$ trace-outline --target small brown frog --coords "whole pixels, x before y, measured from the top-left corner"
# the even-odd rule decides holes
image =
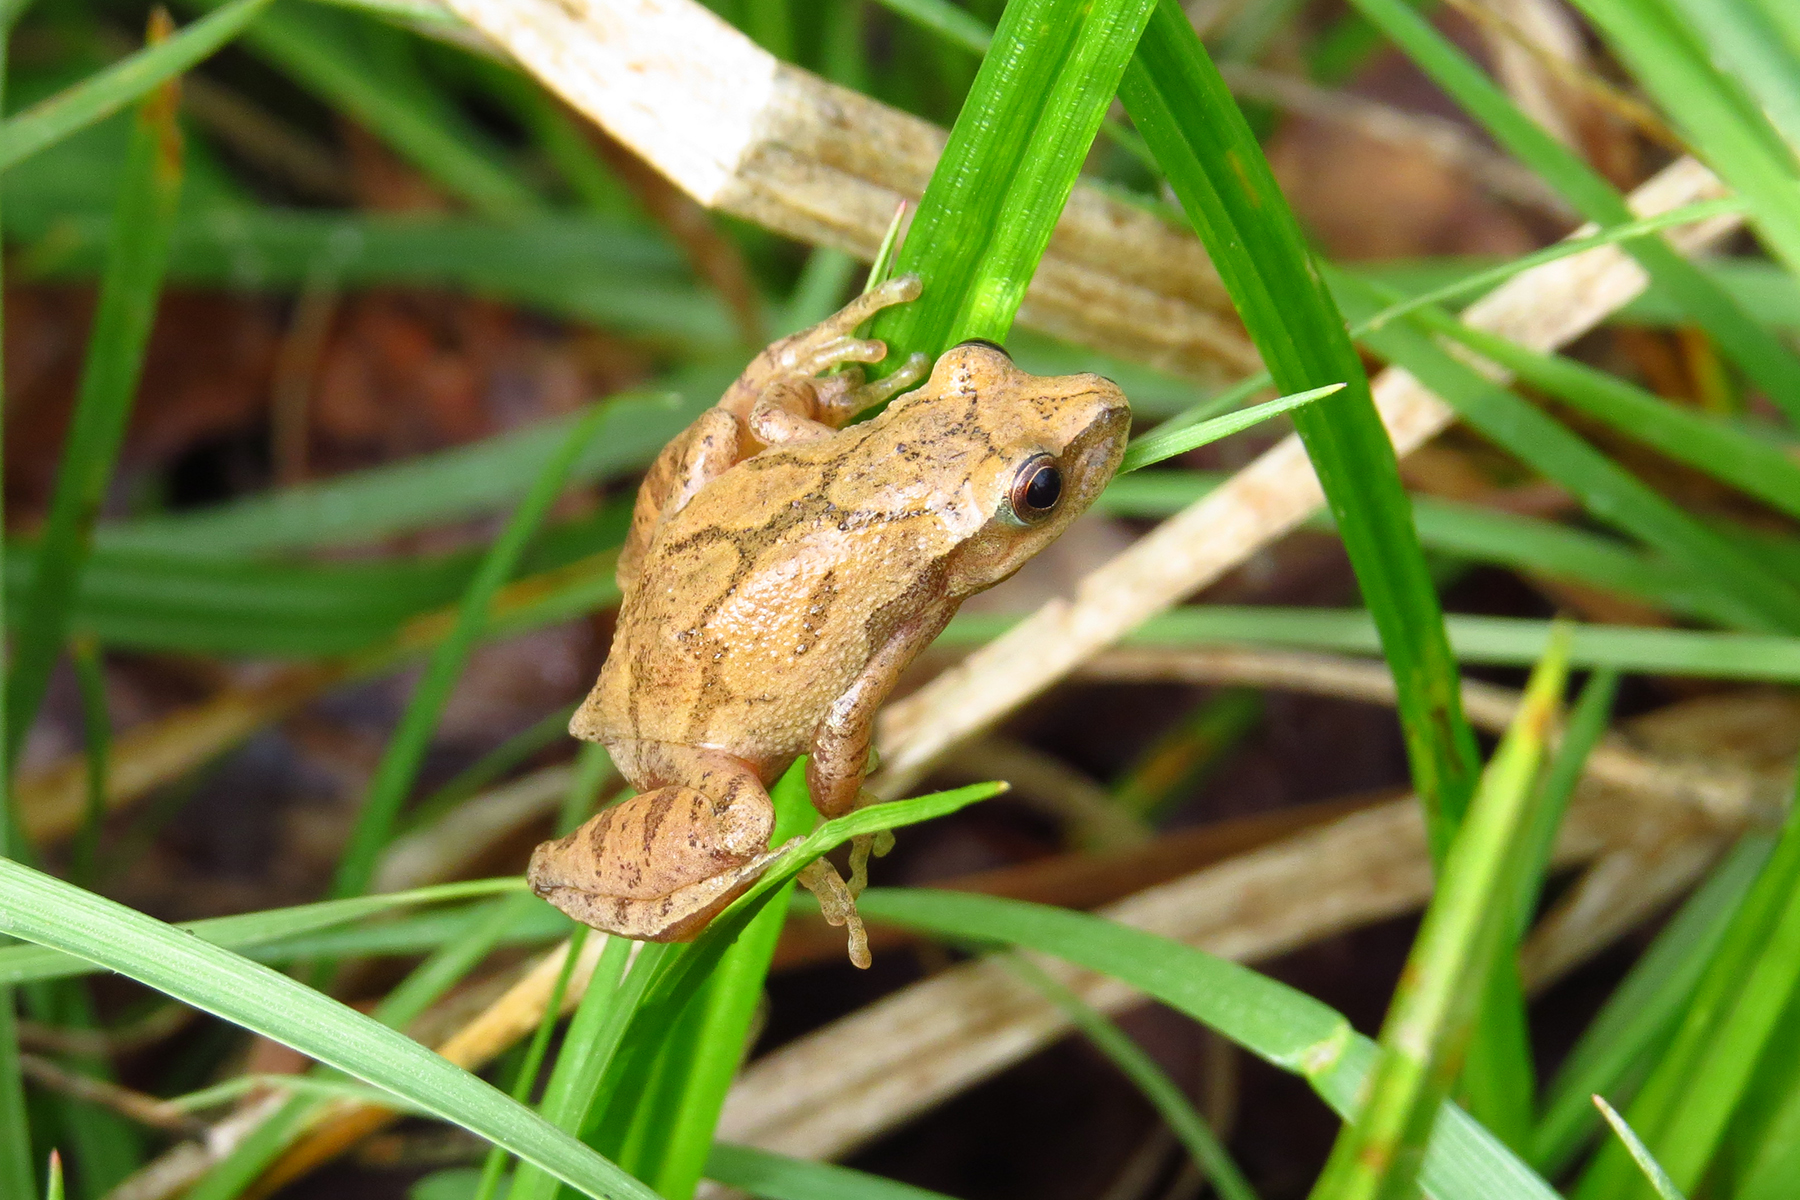
[[[1018,370],[999,346],[974,340],[940,356],[926,383],[865,423],[848,425],[853,416],[915,384],[926,372],[922,354],[879,383],[863,383],[859,365],[884,358],[884,343],[854,337],[855,329],[880,309],[918,296],[918,279],[906,276],[871,290],[832,318],[763,350],[721,399],[665,448],[646,475],[617,568],[623,599],[611,652],[590,695],[570,723],[573,736],[602,742],[639,795],[603,812],[565,838],[538,846],[527,873],[535,892],[583,923],[634,939],[688,941],[767,869],[774,810],[766,788],[804,752],[811,801],[826,818],[844,815],[864,800],[874,716],[903,669],[939,634],[965,598],[1009,577],[1091,504],[1119,464],[1129,425],[1128,402],[1114,383],[1094,374],[1041,378]],[[850,925],[853,961],[868,965],[851,891],[822,859],[801,874],[833,923]],[[858,885],[869,848],[866,840],[852,852]]]

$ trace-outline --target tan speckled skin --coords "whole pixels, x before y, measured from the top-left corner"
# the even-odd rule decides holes
[[[530,877],[538,891],[581,920],[629,936],[662,940],[690,937],[760,873],[773,813],[764,789],[802,753],[812,753],[808,780],[815,807],[832,817],[856,806],[866,764],[874,713],[903,669],[942,629],[963,599],[1008,577],[1090,504],[1118,467],[1129,424],[1128,404],[1116,385],[1096,375],[1032,377],[994,348],[971,342],[941,355],[927,383],[868,422],[834,430],[850,413],[831,409],[844,387],[763,369],[762,404],[744,404],[759,363],[665,452],[639,503],[638,546],[620,559],[624,597],[612,648],[594,689],[571,723],[572,734],[606,744],[622,774],[645,793],[534,854]],[[1056,457],[1063,476],[1063,498],[1043,522],[1029,526],[1013,517],[1007,497],[1021,463],[1044,451]]]

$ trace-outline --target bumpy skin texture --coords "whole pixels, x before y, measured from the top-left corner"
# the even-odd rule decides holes
[[[850,811],[858,802],[876,711],[907,664],[941,631],[963,599],[1010,576],[1092,502],[1118,466],[1129,424],[1128,404],[1114,383],[1091,374],[1044,378],[1018,371],[1003,351],[981,342],[961,345],[940,356],[926,384],[866,423],[839,428],[875,397],[853,377],[811,378],[831,361],[875,361],[886,348],[846,337],[874,306],[916,296],[916,284],[897,280],[826,323],[764,351],[720,402],[669,445],[646,479],[619,572],[624,598],[611,651],[592,693],[570,723],[573,735],[607,744],[621,773],[643,793],[534,854],[529,876],[537,892],[589,925],[639,939],[689,939],[763,871],[774,813],[765,788],[804,752],[813,803],[828,818]],[[1061,499],[1033,522],[1019,518],[1011,500],[1022,469],[1049,454],[1061,473]]]

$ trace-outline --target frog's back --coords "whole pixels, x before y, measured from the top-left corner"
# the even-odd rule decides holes
[[[659,531],[649,549],[635,587],[624,599],[611,653],[579,722],[582,734],[606,742],[639,739],[729,750],[771,776],[807,750],[823,712],[846,690],[888,635],[933,593],[944,534],[928,508],[895,495],[890,470],[862,471],[858,450],[871,427],[861,425],[822,442],[766,452],[737,465],[706,487]]]

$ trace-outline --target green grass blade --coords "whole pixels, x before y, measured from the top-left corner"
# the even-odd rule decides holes
[[[1563,1172],[1599,1127],[1599,1117],[1589,1098],[1602,1092],[1620,1098],[1634,1092],[1647,1058],[1668,1041],[1731,920],[1768,857],[1773,843],[1767,835],[1749,834],[1678,911],[1612,994],[1569,1054],[1549,1088],[1531,1141],[1530,1161],[1547,1175]]]
[[[1377,1056],[1374,1042],[1355,1033],[1344,1017],[1315,999],[1242,966],[1177,942],[1081,913],[1013,900],[923,889],[869,889],[859,903],[866,915],[954,940],[1005,943],[1045,953],[1123,981],[1213,1029],[1278,1068],[1303,1077],[1340,1116],[1352,1113]],[[1555,1192],[1461,1110],[1446,1103],[1438,1121],[1420,1178],[1435,1200],[1554,1200]]]
[[[94,885],[101,829],[106,813],[106,786],[109,770],[111,723],[107,704],[104,666],[99,648],[92,638],[84,636],[72,641],[71,653],[80,694],[86,767],[86,806],[82,826],[72,847],[69,875],[72,882],[91,889]]]
[[[1700,1183],[1779,1018],[1800,983],[1800,806],[1790,807],[1777,845],[1733,919],[1682,1016],[1681,1026],[1627,1112],[1677,1186],[1691,1190]],[[1644,1196],[1648,1192],[1626,1150],[1616,1144],[1600,1151],[1574,1194],[1582,1200]]]
[[[708,1157],[706,1178],[769,1200],[946,1200],[941,1193],[832,1164],[794,1158],[742,1145],[716,1142]]]
[[[1536,805],[1545,798],[1537,785],[1544,752],[1559,709],[1568,671],[1568,633],[1559,629],[1528,684],[1518,712],[1487,767],[1465,821],[1458,830],[1381,1031],[1381,1053],[1362,1104],[1340,1133],[1311,1195],[1319,1200],[1403,1200],[1416,1194],[1419,1170],[1440,1109],[1449,1094],[1497,959],[1513,932],[1518,872],[1529,852]]]
[[[1610,668],[1629,673],[1800,684],[1800,638],[1619,626],[1581,625],[1574,631],[1570,662],[1577,668]],[[1127,639],[1129,644],[1151,646],[1215,643],[1266,645],[1370,655],[1381,653],[1381,640],[1368,613],[1358,610],[1209,605],[1179,608],[1148,621]],[[1457,660],[1470,665],[1529,666],[1543,656],[1551,623],[1534,619],[1452,615],[1445,621]],[[984,614],[959,614],[939,640],[948,647],[989,641],[1016,622],[1016,617]]]
[[[517,877],[462,882],[209,919],[174,926],[185,934],[228,950],[249,951],[402,908],[523,890],[524,882]],[[94,969],[88,962],[41,946],[0,946],[0,987],[62,979],[93,973]]]
[[[1576,0],[1575,6],[1586,15],[1642,87],[1659,101],[1661,108],[1703,161],[1752,206],[1752,222],[1771,251],[1793,272],[1800,272],[1800,191],[1794,187],[1795,157],[1768,124],[1763,112],[1738,89],[1738,80],[1725,78],[1704,59],[1700,48],[1662,3],[1647,4],[1626,0]]]
[[[544,209],[544,201],[499,160],[490,142],[424,80],[412,59],[403,32],[367,21],[354,13],[328,11],[317,6],[287,6],[267,10],[245,33],[245,44],[326,101],[384,139],[404,157],[478,211],[496,218],[513,217]],[[213,0],[191,0],[204,6]]]
[[[1160,0],[1119,93],[1200,235],[1278,387],[1289,394],[1341,380],[1348,384],[1340,397],[1296,412],[1294,420],[1324,489],[1398,684],[1400,712],[1414,783],[1425,806],[1434,849],[1441,856],[1474,784],[1475,743],[1461,712],[1457,670],[1444,636],[1440,607],[1414,531],[1391,445],[1374,409],[1361,363],[1258,144],[1178,4]]]
[[[601,425],[605,409],[590,412],[566,437],[560,449],[545,465],[465,593],[458,610],[455,627],[434,650],[424,676],[420,679],[369,785],[366,798],[334,879],[334,896],[356,895],[366,889],[378,858],[394,830],[398,813],[415,781],[441,712],[485,623],[495,595],[512,575],[518,562],[560,492],[569,469]]]
[[[47,1200],[64,1200],[64,1180],[60,1152],[52,1150],[48,1163],[48,1176],[45,1194]],[[21,1195],[27,1194],[21,1191]]]
[[[159,43],[145,47],[110,67],[0,123],[0,170],[10,167],[38,151],[113,114],[203,60],[235,37],[270,4],[270,0],[235,0]]]
[[[538,1109],[546,1120],[558,1128],[578,1136],[596,1087],[618,1049],[620,1032],[625,1028],[656,963],[668,951],[658,948],[646,959],[640,954],[628,977],[625,970],[631,959],[632,944],[624,938],[609,937],[566,1035]],[[553,1200],[560,1186],[552,1175],[530,1166],[522,1166],[515,1174],[506,1200]]]
[[[1800,631],[1800,593],[1757,561],[1711,531],[1550,416],[1453,357],[1424,332],[1401,323],[1367,334],[1364,343],[1383,357],[1404,367],[1454,408],[1463,419],[1518,458],[1570,490],[1599,519],[1625,530],[1714,583],[1739,627],[1759,631]],[[1338,273],[1333,280],[1352,303],[1375,303],[1366,286]],[[1408,319],[1433,327],[1453,323],[1455,319],[1437,310],[1422,310]]]
[[[1096,1047],[1103,1051],[1152,1104],[1189,1153],[1199,1171],[1210,1182],[1222,1200],[1256,1200],[1256,1193],[1211,1128],[1192,1104],[1183,1090],[1118,1026],[1032,962],[1015,955],[1005,955],[999,960],[1051,1000]]]
[[[1616,376],[1560,356],[1538,354],[1505,339],[1454,321],[1432,321],[1433,326],[1510,370],[1524,381],[1656,450],[1763,501],[1789,515],[1800,518],[1800,466],[1778,445],[1728,420],[1668,402]]]
[[[1523,984],[1517,967],[1517,953],[1537,907],[1549,868],[1556,837],[1590,751],[1606,731],[1618,685],[1617,672],[1601,670],[1588,679],[1539,784],[1529,826],[1523,832],[1516,870],[1509,886],[1513,915],[1504,929],[1477,1028],[1484,1032],[1472,1040],[1458,1086],[1470,1113],[1514,1149],[1523,1153],[1531,1143],[1536,1077]]]
[[[586,925],[577,925],[570,937],[562,966],[547,998],[544,1011],[517,1071],[511,1093],[513,1099],[523,1105],[528,1102],[536,1083],[553,1033],[562,1016],[563,1000],[571,976],[591,930]],[[492,1147],[484,1163],[473,1200],[495,1200],[509,1156],[498,1147]]]
[[[934,33],[951,43],[978,55],[986,54],[994,35],[989,27],[966,9],[945,0],[878,0],[884,7]]]
[[[1602,226],[1616,226],[1634,219],[1622,196],[1573,151],[1520,111],[1480,68],[1404,0],[1355,0],[1356,8],[1392,40],[1499,143],[1527,165],[1589,219]],[[1800,360],[1709,276],[1660,239],[1652,238],[1626,244],[1626,249],[1646,268],[1658,289],[1670,295],[1794,421],[1800,422]]]
[[[1029,276],[1037,261],[989,265],[986,247],[995,230],[1006,220],[1053,224],[1068,193],[1053,197],[1049,212],[1009,213],[1006,206],[1038,122],[1057,118],[1047,111],[1047,100],[1080,29],[1081,6],[1068,0],[1019,0],[1006,6],[989,52],[984,57],[900,249],[894,274],[917,273],[924,284],[920,300],[884,311],[872,325],[872,335],[889,342],[889,362],[902,361],[907,353],[920,350],[935,356],[959,339],[958,319],[994,267]]]
[[[724,953],[693,1006],[693,1035],[684,1057],[685,1069],[670,1106],[649,1114],[657,1145],[653,1168],[640,1173],[665,1200],[691,1200],[712,1152],[714,1133],[730,1087],[751,1048],[747,1041],[786,916],[794,885],[789,882],[756,914]],[[810,831],[819,821],[806,789],[803,771],[787,774],[773,792],[777,821],[770,840],[773,846]]]
[[[27,1107],[17,1037],[17,1012],[13,988],[0,984],[0,1194],[31,1195],[36,1185],[30,1114]],[[22,825],[15,807],[10,760],[6,753],[9,718],[5,687],[0,685],[0,859],[16,853],[15,842],[23,843]],[[12,32],[25,0],[12,0],[0,8],[0,113],[5,109]],[[0,304],[0,413],[4,412],[8,398],[4,385],[4,306]],[[5,437],[4,421],[0,421],[0,529],[4,528]],[[10,643],[0,636],[0,680],[9,673]],[[5,630],[10,611],[4,592],[0,587],[0,630]],[[0,576],[7,565],[6,545],[0,536]],[[5,276],[6,262],[0,256],[0,276]],[[60,1160],[52,1168],[60,1172]]]
[[[1795,153],[1800,153],[1800,62],[1800,48],[1785,45],[1778,27],[1754,0],[1729,0],[1714,4],[1698,4],[1693,0],[1673,0],[1669,8],[1684,18],[1690,36],[1701,42],[1719,69],[1743,86]]]
[[[1462,559],[1500,566],[1628,595],[1664,612],[1720,624],[1730,624],[1730,609],[1719,602],[1715,589],[1676,562],[1646,554],[1619,539],[1551,521],[1458,502],[1415,495],[1412,510],[1422,547]],[[1144,518],[1171,516],[1221,483],[1223,475],[1181,470],[1162,470],[1113,481],[1095,504],[1097,509],[1115,515]],[[1306,527],[1330,532],[1334,527],[1323,513],[1308,521]]]
[[[176,122],[177,95],[173,82],[165,82],[139,106],[120,192],[116,202],[108,261],[91,329],[76,408],[66,437],[48,517],[39,543],[34,586],[19,618],[16,653],[7,680],[5,761],[11,765],[36,714],[67,633],[69,617],[92,542],[92,528],[112,474],[134,398],[156,309],[181,179],[181,141]]]
[[[1118,471],[1122,475],[1203,446],[1252,427],[1264,420],[1286,413],[1343,390],[1347,384],[1337,383],[1286,396],[1205,421],[1166,430],[1160,428],[1144,438],[1134,439],[1127,449]]]
[[[1686,1200],[1683,1195],[1623,1117],[1601,1096],[1597,1094],[1592,1097],[1592,1102],[1629,1152],[1634,1162],[1653,1187],[1660,1200]]]
[[[519,501],[575,427],[596,415],[591,409],[461,447],[275,492],[264,493],[198,512],[107,524],[96,535],[102,548],[187,555],[256,556],[320,547],[360,545],[493,512]],[[585,484],[641,466],[723,390],[729,379],[710,371],[684,381],[681,391],[626,394],[602,401],[601,425],[567,474],[571,486]]]
[[[953,340],[975,337],[1004,340],[1035,271],[1152,10],[1143,0],[1091,0],[1074,11],[1082,14],[1078,33],[1047,96],[1008,188],[972,283],[951,326]]]
[[[601,1200],[655,1200],[651,1192],[568,1135],[561,1133],[503,1094],[406,1037],[290,979],[134,911],[15,863],[0,860],[0,930],[84,958],[228,1021],[286,1044],[318,1061],[395,1094],[439,1118],[469,1130],[546,1169],[585,1194]]]

